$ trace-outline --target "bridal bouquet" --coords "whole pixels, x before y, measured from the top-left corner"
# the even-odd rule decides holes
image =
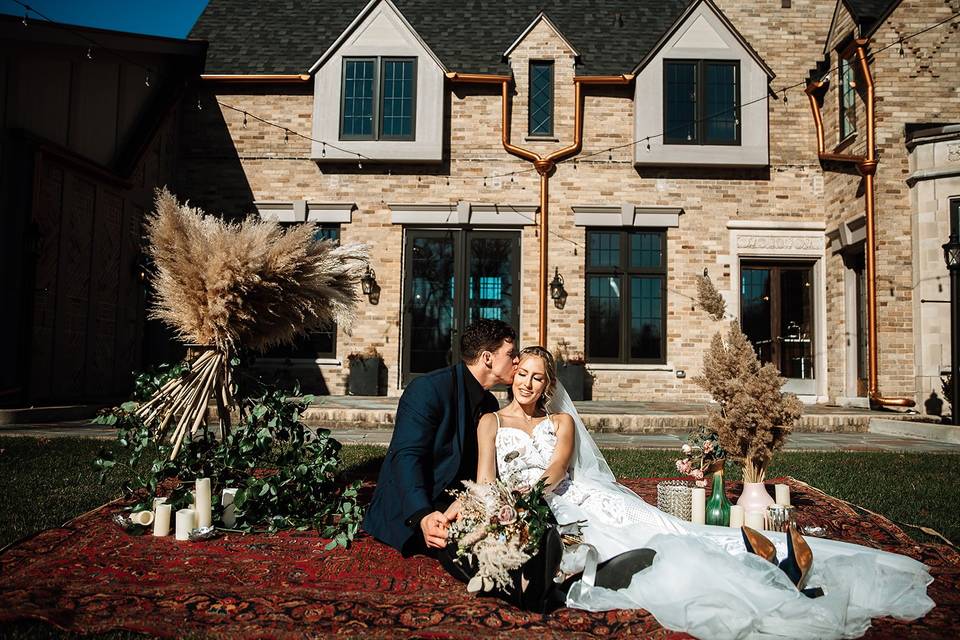
[[[468,592],[492,591],[495,587],[508,592],[512,585],[511,571],[518,569],[538,551],[544,533],[551,525],[549,508],[544,498],[545,482],[542,480],[532,487],[510,481],[498,480],[487,485],[464,480],[465,489],[452,493],[461,503],[460,517],[449,527],[448,540],[458,545],[458,557],[465,558],[477,567],[477,572],[468,584]]]

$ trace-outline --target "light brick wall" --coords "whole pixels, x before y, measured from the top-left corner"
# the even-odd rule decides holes
[[[633,140],[633,87],[594,87],[586,90],[583,149],[578,161],[561,163],[550,180],[549,275],[559,267],[569,294],[565,309],[548,308],[550,349],[561,339],[583,350],[585,231],[574,224],[573,205],[594,204],[683,207],[679,228],[668,230],[667,367],[595,370],[594,399],[705,400],[689,379],[699,372],[703,352],[714,332],[725,327],[694,308],[695,278],[706,267],[720,290],[734,295],[739,287],[730,281],[731,251],[727,222],[732,220],[807,221],[826,223],[828,229],[864,210],[857,192],[860,176],[822,170],[817,159],[814,126],[806,97],[800,87],[770,99],[770,170],[687,168],[634,168],[631,147],[590,155]],[[308,133],[313,96],[309,85],[258,88],[205,85],[203,110],[186,109],[179,190],[197,204],[233,215],[251,212],[253,200],[299,200],[357,203],[352,223],[342,227],[342,242],[370,242],[382,295],[378,306],[364,302],[352,332],[338,331],[339,366],[322,366],[320,372],[332,393],[344,391],[347,354],[373,344],[383,353],[389,373],[388,393],[399,394],[403,229],[391,223],[388,203],[488,203],[538,205],[540,180],[530,164],[506,153],[501,145],[500,88],[456,84],[449,89],[449,161],[437,166],[318,164],[309,159],[309,143],[252,120],[215,106],[214,98]],[[878,144],[882,148],[877,197],[881,220],[881,386],[886,393],[905,393],[913,388],[909,242],[910,206],[903,178],[906,166],[902,122],[929,118],[928,98],[956,113],[956,38],[952,44],[941,44],[935,60],[953,60],[951,82],[936,82],[919,62],[935,59],[918,54],[914,72],[904,68],[895,46],[878,58]],[[540,23],[510,55],[516,81],[512,115],[512,142],[543,154],[573,141],[573,58],[568,48],[545,23]],[[726,0],[717,4],[776,74],[773,90],[802,81],[822,55],[834,5],[832,0],[795,0],[787,10],[777,1],[744,4]],[[827,256],[827,347],[828,395],[842,395],[845,364],[843,273],[839,257]],[[555,142],[526,141],[529,60],[555,59]],[[537,340],[539,239],[532,223],[521,229],[521,343]],[[884,42],[897,29],[933,22],[950,7],[927,0],[904,4],[877,36]],[[836,97],[832,86],[823,111],[829,141],[836,128]],[[922,79],[923,100],[915,99],[914,79]],[[518,175],[482,181],[482,177],[516,171]],[[687,380],[676,379],[675,369],[686,370]],[[911,17],[911,24],[897,24],[898,16]]]

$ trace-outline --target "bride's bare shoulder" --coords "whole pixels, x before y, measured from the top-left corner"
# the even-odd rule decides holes
[[[554,420],[558,427],[563,426],[573,426],[574,421],[571,415],[567,413],[557,413],[552,415]]]
[[[482,434],[488,434],[496,431],[499,425],[496,414],[492,412],[482,415],[478,423],[478,432]]]

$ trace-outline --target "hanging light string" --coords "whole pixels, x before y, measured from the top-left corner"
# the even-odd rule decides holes
[[[556,164],[574,163],[574,169],[579,162],[605,154],[609,157],[606,162],[613,162],[612,152],[645,143],[649,149],[650,142],[662,138],[680,128],[732,113],[742,108],[768,99],[770,94],[765,91],[764,95],[749,101],[736,104],[724,111],[713,114],[708,118],[700,118],[648,136],[588,153],[583,153],[561,161]],[[57,22],[20,0],[12,0],[25,9],[23,21],[27,26],[29,13],[33,13],[47,23],[66,30],[88,43],[87,57],[92,59],[94,50],[106,51],[129,64],[145,71],[145,85],[150,86],[151,80],[156,80],[159,75],[155,70],[131,59],[119,52],[103,45],[95,39],[63,23]],[[372,158],[300,132],[287,126],[257,115],[247,110],[215,100],[220,107],[242,113],[245,126],[248,117],[263,124],[283,131],[286,142],[291,135],[320,144],[324,155],[326,147],[350,155],[342,161],[349,162],[355,156],[361,169],[363,160],[374,160]],[[912,33],[900,37],[870,53],[871,58],[892,47],[899,46],[901,51],[904,42],[942,26],[959,17],[959,11],[944,19]],[[506,172],[475,176],[436,176],[448,183],[452,180],[469,181],[474,180],[484,182],[500,178],[513,177],[534,172],[534,167]],[[783,101],[787,103],[787,94],[789,90],[807,86],[807,80],[803,80],[770,92],[775,96],[781,93]],[[827,69],[824,76],[839,69],[839,65]],[[202,102],[198,99],[197,108],[202,109]]]

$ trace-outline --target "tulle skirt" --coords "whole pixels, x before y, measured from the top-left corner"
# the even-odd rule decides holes
[[[607,488],[589,487],[549,499],[559,523],[582,521],[584,541],[596,547],[601,561],[627,550],[647,547],[658,551],[652,566],[635,575],[629,587],[616,591],[575,583],[568,593],[567,606],[594,611],[636,608],[648,610],[664,627],[707,639],[744,638],[855,638],[865,633],[873,617],[890,616],[907,620],[922,617],[935,605],[925,592],[932,579],[926,566],[908,557],[842,542],[806,537],[815,558],[806,586],[823,588],[824,596],[811,599],[800,593],[778,566],[745,551],[739,529],[690,524],[661,512],[621,486]],[[786,558],[786,539],[783,533],[763,532],[777,546],[778,558]]]

